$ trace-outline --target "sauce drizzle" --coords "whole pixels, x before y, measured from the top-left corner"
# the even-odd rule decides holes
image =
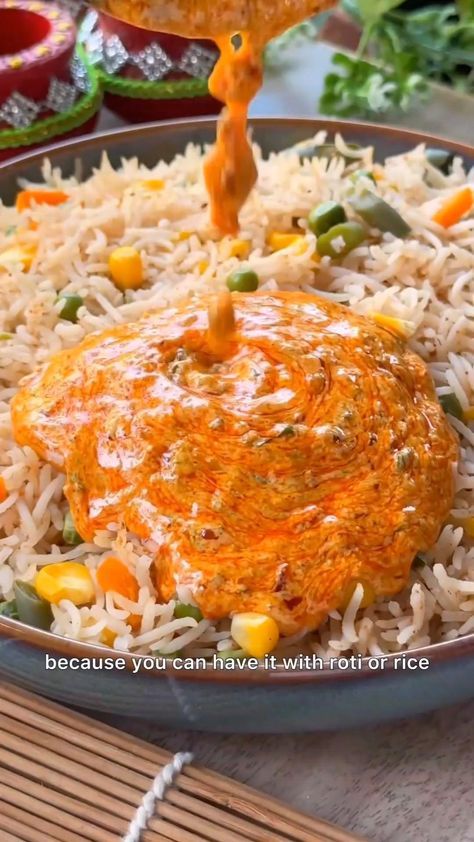
[[[215,354],[207,310],[215,299],[209,296],[149,314],[137,322],[113,327],[52,358],[45,370],[30,377],[11,402],[15,439],[67,474],[65,490],[76,527],[85,540],[92,540],[96,531],[115,523],[156,544],[156,585],[160,599],[173,598],[178,584],[189,585],[205,617],[217,620],[245,610],[272,615],[285,635],[317,627],[332,609],[340,607],[352,582],[369,582],[374,596],[393,595],[405,585],[414,556],[433,545],[453,500],[452,462],[457,458],[457,440],[438,401],[424,363],[388,330],[338,304],[303,293],[232,294],[236,322],[227,336],[226,354]]]

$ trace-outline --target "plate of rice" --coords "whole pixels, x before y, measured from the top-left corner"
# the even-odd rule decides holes
[[[474,683],[474,150],[459,144],[386,127],[316,121],[258,119],[251,122],[259,179],[241,214],[237,235],[219,235],[211,224],[201,165],[216,124],[208,120],[141,127],[104,134],[22,157],[0,171],[2,206],[0,210],[0,419],[0,663],[4,676],[64,701],[113,712],[153,718],[163,725],[225,731],[290,731],[340,727],[413,714],[470,697]],[[375,593],[362,576],[310,631],[282,621],[279,630],[254,619],[238,624],[234,612],[206,611],[188,577],[165,590],[156,577],[157,538],[112,518],[86,537],[72,517],[62,464],[17,433],[28,409],[12,411],[20,389],[64,351],[72,354],[92,337],[146,323],[149,312],[172,313],[228,289],[250,295],[258,288],[258,296],[298,295],[376,323],[424,363],[457,453],[452,460],[452,500],[446,487],[433,484],[433,508],[444,508],[436,539],[414,555],[405,581],[386,596]],[[282,427],[279,434],[297,448],[297,434]]]

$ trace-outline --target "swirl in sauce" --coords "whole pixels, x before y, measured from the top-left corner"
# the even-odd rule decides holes
[[[160,599],[172,598],[178,584],[189,584],[205,617],[217,619],[250,609],[274,616],[284,634],[317,627],[331,610],[338,607],[351,581],[369,582],[376,596],[389,596],[404,587],[414,555],[433,545],[454,497],[451,463],[458,457],[455,437],[436,398],[425,364],[389,331],[341,306],[304,293],[234,294],[236,328],[225,354],[217,355],[209,343],[207,298],[151,313],[136,323],[113,327],[52,358],[45,370],[28,379],[11,403],[16,441],[30,445],[39,455],[67,473],[66,493],[78,531],[87,541],[113,521],[156,544],[156,583]]]

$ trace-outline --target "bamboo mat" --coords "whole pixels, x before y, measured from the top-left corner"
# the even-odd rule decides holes
[[[157,776],[174,761],[172,754],[153,745],[38,696],[0,681],[0,842],[117,842],[126,836],[131,819]],[[266,795],[190,762],[177,775],[160,800],[154,804],[154,814],[139,837],[140,842],[341,842],[363,842],[360,838],[325,821],[307,816]]]

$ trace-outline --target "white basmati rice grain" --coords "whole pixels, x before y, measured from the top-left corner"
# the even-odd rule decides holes
[[[26,274],[19,265],[0,272],[0,327],[14,338],[0,344],[0,470],[8,492],[0,507],[0,597],[12,599],[14,578],[32,582],[39,568],[52,562],[83,560],[94,578],[98,564],[112,551],[136,576],[140,591],[136,601],[96,589],[96,604],[80,608],[65,600],[53,607],[53,632],[68,637],[100,644],[104,630],[115,636],[113,646],[117,651],[183,653],[206,656],[234,647],[227,620],[215,625],[206,620],[174,619],[175,600],[160,605],[154,586],[154,541],[143,544],[113,523],[92,542],[64,548],[61,535],[67,503],[63,495],[64,478],[56,469],[41,462],[32,449],[13,443],[8,404],[22,378],[60,349],[73,347],[92,331],[138,318],[148,309],[207,289],[217,289],[240,261],[231,255],[231,237],[218,238],[209,223],[202,172],[202,151],[190,144],[182,155],[148,169],[132,158],[115,171],[105,156],[91,178],[81,184],[44,162],[44,183],[70,193],[67,216],[59,207],[38,206],[27,214],[39,227],[25,232],[25,240],[40,243],[31,270]],[[424,180],[427,167],[422,145],[404,155],[394,156],[377,169],[377,191],[412,225],[413,234],[404,241],[379,233],[338,262],[326,257],[314,264],[315,239],[306,226],[307,213],[316,203],[330,199],[346,203],[354,183],[343,177],[344,163],[341,158],[299,161],[297,154],[273,154],[263,161],[258,149],[259,183],[243,210],[240,236],[249,243],[248,264],[259,274],[261,290],[298,289],[344,303],[363,315],[376,311],[413,323],[417,329],[409,345],[426,360],[440,395],[455,394],[464,410],[474,405],[474,220],[472,215],[446,231],[430,219],[438,205],[461,185],[474,182],[474,170],[466,174],[458,157],[448,177],[429,167],[430,186]],[[461,527],[446,524],[433,548],[422,554],[427,563],[412,572],[408,586],[396,596],[361,610],[362,586],[358,584],[345,612],[331,611],[326,623],[314,634],[283,639],[277,652],[312,652],[325,658],[352,652],[374,657],[474,632],[474,542]],[[452,518],[473,517],[474,463],[474,425],[449,417],[462,442]],[[119,245],[131,245],[141,252],[147,279],[143,288],[123,295],[107,277],[108,255]],[[270,230],[291,230],[296,216],[306,245],[298,254],[292,246],[272,254],[266,245]],[[76,325],[60,320],[56,298],[60,290],[79,293],[85,300]],[[372,167],[372,149],[351,149],[338,134],[335,146],[352,161],[348,170]],[[0,250],[12,245],[6,230],[19,221],[15,209],[1,207],[0,212]],[[135,188],[138,181],[148,178],[163,178],[165,189],[148,196]],[[178,587],[177,599],[184,604],[196,604],[191,589]],[[324,143],[325,133],[317,133],[316,144]]]

